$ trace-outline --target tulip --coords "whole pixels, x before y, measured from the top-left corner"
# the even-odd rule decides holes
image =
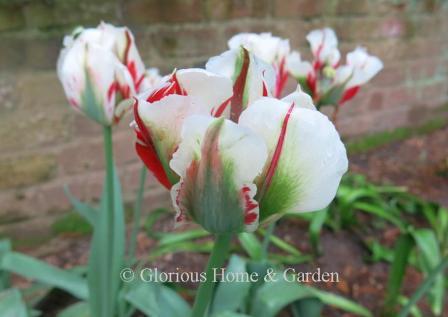
[[[271,33],[262,33],[258,34],[254,33],[241,33],[234,36],[229,40],[228,45],[230,49],[235,49],[242,46],[259,58],[265,62],[273,66],[275,70],[276,76],[274,96],[279,98],[286,83],[288,76],[288,72],[285,65],[286,59],[290,52],[290,47],[289,40],[283,39],[279,37],[272,36]]]
[[[315,110],[310,97],[302,92],[298,91],[280,100],[267,96],[257,100],[241,113],[237,124],[226,119],[200,116],[192,116],[186,119],[182,129],[180,144],[170,163],[172,169],[181,179],[171,190],[172,201],[177,212],[176,222],[181,223],[190,220],[197,222],[210,232],[218,234],[255,230],[260,222],[272,221],[289,212],[301,212],[318,210],[327,206],[334,197],[342,176],[346,172],[348,163],[345,149],[333,125],[326,116]]]
[[[70,105],[97,122],[106,126],[110,126],[120,121],[129,103],[124,101],[140,90],[145,77],[145,69],[134,42],[131,32],[126,27],[115,27],[108,24],[102,23],[96,28],[85,29],[81,28],[76,29],[73,34],[64,38],[64,47],[60,53],[57,64],[58,76],[62,84]]]
[[[206,65],[207,70],[225,77],[231,79],[233,83],[233,94],[227,103],[216,109],[214,115],[217,116],[223,115],[235,121],[240,116],[241,112],[256,100],[262,97],[271,95],[273,90],[275,79],[275,74],[273,68],[246,49],[241,46],[237,48],[229,50],[218,56],[210,58]]]
[[[340,53],[337,48],[338,42],[335,32],[329,28],[324,28],[322,29],[314,30],[309,33],[306,38],[310,44],[312,53],[314,57],[314,62],[313,67],[317,70],[321,69],[324,65],[329,65],[333,67],[337,67],[340,59]]]
[[[232,94],[232,83],[230,79],[199,69],[176,70],[156,87],[140,95],[135,99],[134,108],[134,114],[135,120],[132,124],[137,134],[136,151],[141,159],[162,185],[169,189],[174,184],[178,181],[178,176],[171,170],[169,163],[180,142],[182,124],[187,117],[193,114],[214,114],[222,105],[227,103]]]
[[[359,47],[347,54],[347,65],[342,66],[336,71],[335,84],[342,84],[344,87],[344,91],[341,98],[340,103],[341,104],[353,98],[359,90],[361,85],[363,85],[375,76],[383,67],[383,63],[378,57],[369,55],[366,49],[361,47]]]

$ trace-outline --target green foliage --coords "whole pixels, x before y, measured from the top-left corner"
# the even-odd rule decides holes
[[[373,134],[357,139],[353,140],[349,140],[346,144],[347,149],[350,154],[356,154],[366,152],[384,145],[394,142],[406,139],[412,136],[428,134],[429,133],[439,129],[447,125],[447,121],[444,117],[440,117],[427,122],[421,126],[413,127],[406,127],[398,128],[394,130],[381,132]]]
[[[284,279],[283,273],[280,268],[272,267],[271,263],[252,261],[248,262],[239,257],[232,256],[229,266],[229,271],[236,272],[258,272],[259,276],[258,283],[241,283],[240,281],[220,283],[215,294],[212,307],[212,317],[225,316],[240,316],[229,313],[244,314],[241,316],[274,317],[281,311],[285,309],[291,310],[294,316],[304,316],[311,317],[318,316],[323,306],[328,305],[361,316],[369,317],[373,315],[365,308],[343,297]],[[276,278],[272,279],[264,279],[267,269],[275,269]]]
[[[88,221],[87,221],[78,214],[74,213],[69,213],[64,215],[58,219],[52,224],[51,228],[54,234],[60,234],[67,234],[65,233],[84,235],[90,234],[92,232],[92,228]]]

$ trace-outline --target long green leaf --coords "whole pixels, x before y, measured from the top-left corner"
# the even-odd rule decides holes
[[[19,291],[16,289],[10,289],[4,291],[0,293],[0,315],[7,317],[30,317],[26,306]]]
[[[14,252],[10,252],[5,254],[1,260],[0,268],[3,269],[36,281],[62,289],[81,299],[86,299],[88,296],[88,291],[86,281],[81,277],[73,273],[68,272],[26,255]]]
[[[255,235],[256,234],[250,233],[240,233],[238,236],[241,245],[250,257],[251,259],[256,261],[261,259],[262,255],[262,246],[261,244]]]
[[[93,227],[95,224],[97,220],[96,220],[98,216],[98,211],[94,208],[87,204],[82,202],[75,197],[70,191],[68,187],[69,186],[64,186],[64,190],[65,194],[75,209],[76,212],[80,215]]]
[[[311,222],[309,226],[309,231],[310,241],[315,255],[319,255],[321,253],[320,244],[320,234],[328,214],[328,208],[325,208],[325,209],[315,212],[311,220]]]
[[[87,302],[78,302],[66,308],[61,312],[58,315],[58,317],[91,317],[89,306]]]
[[[10,276],[9,272],[0,270],[0,291],[7,289],[11,286],[10,280]],[[10,240],[6,239],[2,239],[1,241],[0,239],[0,261],[5,254],[11,251],[11,244]]]
[[[335,294],[319,290],[319,289],[309,287],[309,292],[315,296],[325,304],[332,306],[357,315],[365,317],[372,317],[372,313],[364,307],[348,299]]]
[[[113,170],[113,190],[114,210],[111,212],[107,210],[107,200],[106,193],[111,192],[107,190],[107,182],[103,193],[100,212],[93,236],[91,246],[88,268],[88,281],[90,293],[89,299],[92,315],[98,317],[108,317],[117,309],[118,299],[118,294],[121,283],[119,276],[121,270],[124,262],[125,236],[124,213],[120,182],[115,167]],[[112,253],[109,255],[109,247]],[[109,223],[113,220],[111,226]]]
[[[249,282],[234,281],[236,282],[224,282],[219,284],[215,292],[211,307],[211,312],[214,314],[223,313],[227,311],[236,311],[243,305],[245,298],[248,295],[251,285]],[[246,263],[243,259],[235,255],[230,258],[230,260],[226,270],[226,275],[231,274],[237,274],[246,272]]]
[[[210,233],[209,233],[203,229],[192,229],[194,230],[189,230],[184,232],[163,234],[160,238],[159,242],[159,246],[165,246],[170,244],[174,244],[180,242],[206,237],[210,235]]]
[[[394,258],[391,269],[389,275],[385,304],[385,308],[387,312],[393,312],[396,306],[405,273],[406,273],[406,268],[408,264],[409,256],[414,245],[414,242],[412,238],[408,233],[400,235],[395,244]]]
[[[406,317],[421,298],[428,292],[435,281],[439,275],[444,273],[443,272],[447,269],[448,265],[448,255],[440,263],[427,277],[424,281],[412,296],[405,306],[402,309],[398,315],[398,317]]]
[[[135,288],[131,289],[125,296],[126,300],[148,316],[155,317],[186,317],[190,315],[190,308],[187,302],[182,298],[173,290],[159,283],[138,283]]]
[[[291,310],[293,314],[294,317],[319,317],[321,316],[321,312],[323,308],[323,304],[319,299],[315,298],[304,298],[306,299],[302,299],[295,302],[291,305]]]
[[[273,281],[267,282],[258,288],[252,303],[251,315],[259,317],[274,317],[281,309],[294,302],[300,299],[313,297],[308,288],[304,287],[297,283],[287,281],[280,277],[277,281]]]
[[[412,233],[418,247],[421,252],[423,265],[423,270],[426,276],[441,262],[441,256],[437,239],[437,238],[433,230],[427,229],[415,229]],[[429,294],[429,302],[433,313],[437,316],[441,315],[443,307],[443,301],[445,292],[444,277],[441,273],[436,279],[432,288]]]

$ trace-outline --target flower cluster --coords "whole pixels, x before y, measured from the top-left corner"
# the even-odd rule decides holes
[[[298,212],[318,210],[326,206],[333,198],[341,178],[347,169],[347,158],[345,149],[332,123],[322,114],[316,110],[310,97],[299,90],[281,99],[271,97],[276,85],[275,71],[271,66],[243,47],[239,46],[209,60],[205,69],[191,69],[177,70],[155,88],[139,96],[134,104],[135,128],[137,136],[136,149],[140,157],[161,183],[171,190],[172,200],[176,210],[176,222],[195,221],[212,233],[254,231],[259,223],[273,220],[288,212]]]
[[[313,58],[312,63],[302,60],[299,52],[292,52],[287,58],[286,67],[289,72],[299,83],[304,91],[311,95],[317,107],[325,105],[332,105],[336,107],[353,98],[357,93],[362,85],[366,83],[371,79],[383,68],[383,64],[379,58],[369,55],[365,48],[359,47],[347,54],[345,65],[341,65],[341,55],[338,49],[338,41],[335,32],[329,28],[314,30],[307,35],[307,39],[311,47]]]
[[[265,62],[273,66],[275,73],[275,86],[272,94],[278,98],[282,95],[289,75],[295,78],[305,92],[311,95],[317,107],[328,105],[338,106],[354,97],[359,90],[360,86],[366,83],[382,69],[383,64],[377,57],[369,55],[365,48],[359,47],[347,54],[347,65],[341,65],[341,55],[338,49],[338,41],[335,33],[330,27],[311,31],[306,38],[310,45],[314,61],[310,62],[301,59],[299,51],[292,51],[288,40],[273,36],[269,33],[240,33],[231,38],[228,43],[230,48],[244,47]]]
[[[70,105],[97,122],[106,126],[118,123],[131,103],[127,102],[134,94],[148,89],[159,80],[158,72],[154,70],[146,70],[135,44],[134,37],[127,27],[116,27],[102,22],[97,28],[78,28],[72,34],[65,37],[63,43],[64,47],[61,51],[57,64],[58,75],[63,87]]]
[[[136,133],[135,149],[138,155],[160,183],[170,191],[176,213],[175,222],[195,221],[214,234],[256,230],[259,224],[274,220],[286,213],[318,210],[328,205],[334,197],[342,175],[346,172],[348,163],[345,149],[335,128],[326,116],[317,111],[312,98],[298,87],[296,91],[280,99],[290,71],[302,68],[308,70],[306,82],[299,78],[299,82],[305,91],[309,91],[311,83],[317,72],[327,73],[327,67],[337,68],[339,57],[336,38],[319,31],[312,32],[309,37],[316,59],[312,65],[301,62],[298,53],[291,52],[289,42],[266,33],[258,34],[243,33],[230,39],[228,51],[209,59],[204,69],[195,68],[175,70],[171,75],[161,78],[155,69],[146,70],[138,52],[131,32],[126,27],[116,27],[103,23],[93,29],[80,29],[64,39],[64,47],[58,60],[58,74],[71,105],[106,127],[117,123],[133,102],[134,121],[131,125]],[[364,66],[358,52],[348,56],[348,65],[337,69],[333,77],[334,81],[350,90],[365,81]],[[314,84],[312,91],[318,91],[321,85]]]

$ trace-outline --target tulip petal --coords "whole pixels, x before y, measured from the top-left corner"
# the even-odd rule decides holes
[[[184,89],[187,95],[197,98],[210,109],[209,113],[213,113],[217,108],[232,96],[232,81],[228,78],[200,69],[185,69],[176,71],[176,76],[180,86]]]
[[[270,98],[264,98],[257,101],[241,114],[239,124],[247,127],[265,139],[268,150],[268,159],[262,175],[255,181],[260,189],[256,197],[260,205],[260,220],[264,221],[271,217],[276,217],[287,212],[301,212],[319,210],[328,205],[334,197],[342,176],[346,172],[348,165],[346,151],[335,128],[326,116],[317,111],[297,107],[291,108],[291,104]],[[273,164],[276,170],[272,173]]]
[[[301,107],[306,108],[312,110],[316,110],[316,107],[314,106],[312,98],[307,94],[301,91],[300,84],[297,88],[297,90],[281,99],[281,101],[285,102],[289,104],[293,103],[297,107]]]
[[[236,121],[242,111],[257,99],[267,95],[271,95],[275,85],[275,72],[272,66],[259,59],[242,47],[224,52],[224,53],[218,56],[210,58],[206,65],[206,69],[211,72],[224,76],[232,80],[233,84],[233,96],[230,103],[230,119]]]
[[[208,114],[208,109],[201,101],[190,96],[174,95],[169,95],[151,104],[141,99],[138,100],[138,114],[149,134],[149,138],[151,141],[168,178],[172,184],[177,183],[178,177],[172,171],[169,166],[169,162],[172,156],[181,140],[181,129],[185,118],[193,114]]]
[[[211,117],[201,116],[191,116],[185,122],[182,132],[182,140],[170,163],[171,168],[181,177],[181,181],[172,188],[171,193],[173,202],[177,211],[176,222],[182,222],[189,218],[200,224],[207,230],[214,233],[249,231],[255,230],[258,225],[258,204],[253,198],[256,192],[256,187],[252,182],[261,172],[267,156],[265,142],[249,130],[223,118],[216,119]]]

